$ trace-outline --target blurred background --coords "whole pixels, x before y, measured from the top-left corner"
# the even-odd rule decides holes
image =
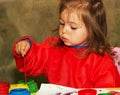
[[[24,75],[19,72],[18,71],[16,67],[14,59],[12,55],[12,47],[14,42],[20,37],[24,35],[28,35],[30,36],[36,41],[41,43],[44,39],[50,35],[51,35],[53,29],[54,30],[58,25],[58,8],[59,0],[0,0],[0,81],[6,81],[10,83],[15,83],[19,81],[24,79]],[[120,4],[120,0],[103,0],[107,15],[108,27],[108,37],[110,41],[110,42],[113,46],[115,45],[120,46]],[[39,84],[42,82],[47,82],[46,78],[42,76],[37,76],[39,77],[28,77],[28,79],[34,79]]]

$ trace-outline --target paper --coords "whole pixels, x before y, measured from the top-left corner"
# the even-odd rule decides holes
[[[52,84],[46,84],[42,83],[40,89],[36,94],[37,95],[64,95],[68,93],[72,93],[69,95],[79,95],[77,93],[78,89],[76,89],[68,87],[58,85]]]
[[[69,87],[58,85],[52,84],[42,83],[40,88],[38,92],[37,91],[36,95],[78,95],[77,91],[78,92],[80,90],[86,89],[88,88],[77,89]],[[119,94],[116,95],[120,95],[120,90],[120,88],[92,88],[90,89],[95,89],[97,91],[97,95],[101,93],[112,93],[110,92],[115,93],[119,93]],[[66,94],[69,93],[71,94]]]

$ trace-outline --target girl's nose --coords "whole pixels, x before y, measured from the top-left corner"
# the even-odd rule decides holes
[[[67,32],[67,30],[66,26],[64,26],[62,32],[63,34]]]

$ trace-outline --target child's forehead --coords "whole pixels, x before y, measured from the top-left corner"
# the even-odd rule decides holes
[[[79,13],[75,10],[68,10],[66,9],[61,13],[60,18],[63,19],[74,22],[77,21],[83,20],[82,19],[80,14],[77,14]]]

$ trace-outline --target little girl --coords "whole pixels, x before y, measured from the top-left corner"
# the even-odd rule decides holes
[[[120,78],[119,74],[111,57],[111,52],[109,43],[106,40],[107,32],[106,17],[105,12],[102,1],[100,0],[61,0],[60,5],[60,12],[59,10],[60,18],[59,16],[60,22],[59,27],[57,32],[60,36],[53,36],[48,38],[41,44],[34,42],[34,41],[31,37],[25,36],[21,38],[14,44],[13,51],[13,55],[14,55],[17,66],[20,72],[26,72],[27,77],[28,76],[37,76],[42,74],[46,76],[49,82],[49,83],[78,88],[89,88],[93,87],[97,88],[106,87],[120,87]]]

